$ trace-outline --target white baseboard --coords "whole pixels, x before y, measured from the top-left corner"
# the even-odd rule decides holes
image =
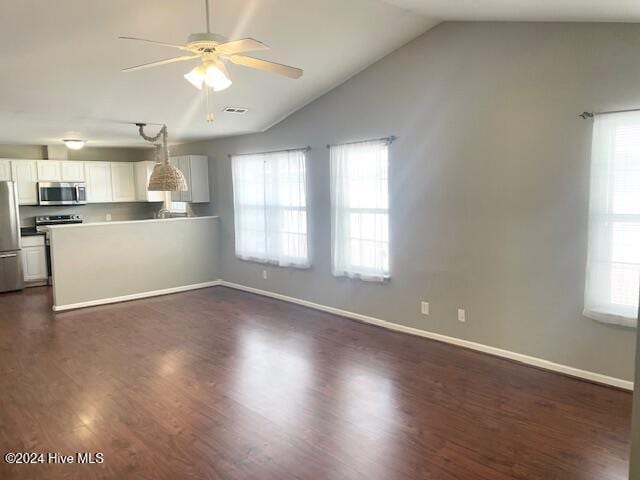
[[[229,282],[223,280],[218,284],[228,287],[289,302],[378,326],[391,330],[410,334],[455,345],[512,360],[525,364],[598,383],[633,391],[634,386],[633,382],[560,364],[546,360],[474,342],[427,331],[394,323],[384,320],[308,301],[268,291]]]
[[[134,300],[176,293],[205,288],[220,285],[222,284],[222,280],[216,280],[207,282],[158,290],[144,292],[116,297],[95,300],[71,304],[61,305],[54,305],[52,310],[57,312],[89,307],[108,304],[124,302]]]

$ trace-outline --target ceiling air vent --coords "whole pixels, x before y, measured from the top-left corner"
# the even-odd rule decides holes
[[[247,108],[237,107],[225,107],[222,111],[226,113],[241,114],[245,114],[249,111],[248,110]]]

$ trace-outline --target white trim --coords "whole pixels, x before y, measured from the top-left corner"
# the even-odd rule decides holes
[[[201,283],[158,290],[144,292],[121,296],[64,305],[53,305],[53,311],[57,312],[95,306],[122,302],[164,295],[217,286],[222,284],[222,280],[215,280]]]
[[[391,330],[410,334],[443,342],[508,359],[547,370],[590,381],[632,391],[634,386],[633,382],[560,364],[546,360],[474,342],[427,331],[394,323],[384,320],[312,302],[268,291],[229,282],[222,280],[219,284],[223,286],[281,300],[300,305],[378,326]]]

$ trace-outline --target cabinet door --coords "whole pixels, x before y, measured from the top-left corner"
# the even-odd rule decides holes
[[[60,161],[52,160],[41,160],[37,162],[37,171],[38,181],[45,182],[58,182],[62,180],[61,169],[61,165]]]
[[[37,165],[35,160],[11,160],[12,180],[18,183],[18,196],[19,204],[26,205],[34,205],[38,203],[37,184]]]
[[[112,192],[111,167],[109,162],[85,162],[85,177],[87,192],[87,201],[90,203],[107,203],[112,201]]]
[[[144,161],[142,162],[136,162],[134,166],[135,171],[136,195],[136,200],[147,202],[160,202],[164,201],[164,196],[163,192],[151,191],[147,191],[149,180],[155,166],[155,162],[149,161]]]
[[[61,177],[63,182],[84,182],[85,180],[84,163],[80,161],[61,161]]]
[[[133,163],[127,162],[113,162],[111,165],[112,185],[113,191],[113,202],[132,202],[136,200]]]
[[[48,276],[47,270],[46,255],[44,245],[39,247],[28,247],[22,249],[22,260],[24,276],[24,281],[33,281],[46,280]]]
[[[185,156],[180,158],[179,167],[185,177],[188,189],[187,191],[181,192],[181,202],[192,202],[192,174],[190,156]]]
[[[189,156],[189,169],[190,173],[189,180],[189,201],[193,203],[206,203],[210,201],[209,178],[208,157],[204,156]]]
[[[171,157],[170,160],[170,164],[175,167],[182,171],[182,163],[181,161],[183,157]],[[171,199],[173,202],[177,202],[184,201],[183,198],[185,192],[171,192]]]
[[[12,177],[11,176],[11,165],[10,160],[8,160],[0,159],[0,181],[11,181]]]

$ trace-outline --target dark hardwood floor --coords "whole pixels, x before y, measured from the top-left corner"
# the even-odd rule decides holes
[[[57,452],[64,455],[80,452],[103,452],[104,464],[53,464],[9,465],[0,461],[0,479],[240,479],[244,480],[329,479],[467,479],[480,480],[533,479],[626,479],[630,430],[631,394],[440,343],[392,332],[287,303],[219,287],[192,292],[58,314],[49,312],[50,294],[46,288],[33,288],[21,293],[0,295],[0,452]]]

